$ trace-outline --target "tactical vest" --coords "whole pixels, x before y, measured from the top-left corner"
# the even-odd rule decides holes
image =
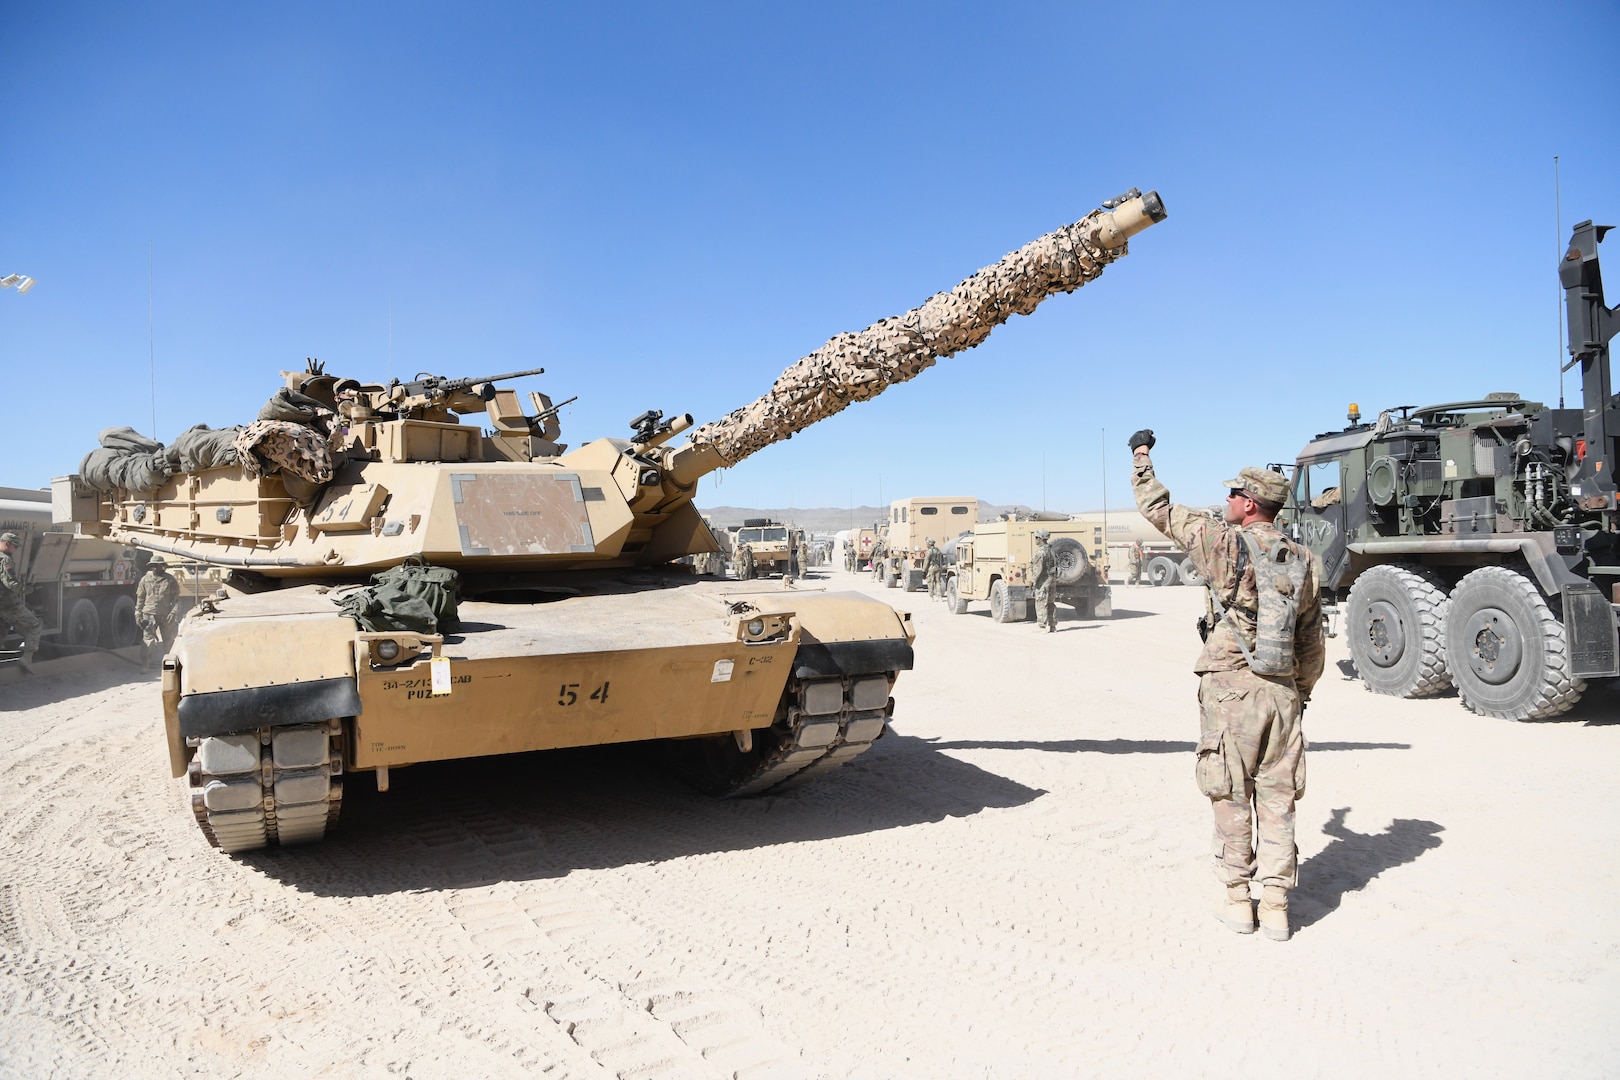
[[[1251,651],[1244,642],[1240,628],[1222,606],[1213,583],[1208,584],[1213,603],[1230,625],[1251,671],[1266,676],[1291,676],[1295,670],[1294,641],[1300,594],[1310,565],[1308,554],[1281,536],[1266,550],[1245,529],[1238,532],[1245,546],[1239,551],[1238,574],[1241,578],[1245,553],[1254,566],[1257,597],[1255,648]]]

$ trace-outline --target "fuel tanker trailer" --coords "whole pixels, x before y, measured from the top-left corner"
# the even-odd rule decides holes
[[[1127,239],[1166,216],[1158,195],[1132,190],[1073,223],[1037,239],[902,315],[836,337],[787,368],[759,399],[700,427],[687,415],[640,412],[625,438],[602,437],[571,450],[559,443],[558,407],[537,391],[524,404],[502,376],[365,383],[327,374],[318,362],[285,378],[257,421],[240,429],[194,429],[166,448],[120,428],[53,490],[58,513],[85,533],[228,569],[228,588],[201,602],[183,624],[162,669],[162,702],[172,774],[190,777],[192,811],[206,839],[229,852],[321,839],[339,818],[344,776],[368,771],[385,791],[391,770],[423,762],[620,742],[660,740],[698,785],[726,797],[779,791],[837,767],[862,753],[886,730],[897,676],[912,667],[914,634],[908,616],[862,594],[789,592],[695,575],[678,559],[719,549],[693,502],[699,480],[977,344],[1009,317],[1090,282],[1128,251]],[[433,578],[439,591],[405,589]]]

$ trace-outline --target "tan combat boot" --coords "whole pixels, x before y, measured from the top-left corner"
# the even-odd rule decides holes
[[[1259,924],[1264,936],[1271,940],[1280,941],[1288,941],[1291,935],[1288,912],[1288,890],[1282,886],[1266,885],[1263,889],[1263,893],[1259,908]]]
[[[1256,929],[1255,915],[1250,896],[1249,884],[1245,882],[1225,886],[1215,912],[1218,921],[1239,934],[1252,934]]]

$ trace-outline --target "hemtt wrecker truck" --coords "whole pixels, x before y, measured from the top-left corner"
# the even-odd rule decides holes
[[[1580,368],[1584,408],[1551,408],[1510,393],[1423,408],[1397,407],[1364,424],[1352,404],[1349,428],[1320,436],[1300,451],[1287,518],[1295,535],[1318,557],[1325,599],[1342,607],[1351,658],[1368,690],[1404,697],[1434,696],[1455,684],[1464,706],[1483,715],[1524,721],[1555,716],[1573,707],[1592,679],[1620,676],[1620,552],[1614,471],[1620,464],[1620,401],[1611,384],[1610,344],[1620,318],[1604,303],[1598,247],[1609,227],[1579,223],[1558,269],[1566,295],[1570,364]]]

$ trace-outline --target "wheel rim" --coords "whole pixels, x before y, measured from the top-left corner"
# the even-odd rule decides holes
[[[1399,662],[1405,650],[1405,630],[1397,610],[1389,601],[1378,600],[1369,604],[1366,624],[1369,660],[1381,667],[1391,667]]]
[[[1522,664],[1524,652],[1523,640],[1513,619],[1505,612],[1496,608],[1482,608],[1468,619],[1464,628],[1464,640],[1468,645],[1467,656],[1470,669],[1480,680],[1493,685],[1501,685],[1512,679]]]

